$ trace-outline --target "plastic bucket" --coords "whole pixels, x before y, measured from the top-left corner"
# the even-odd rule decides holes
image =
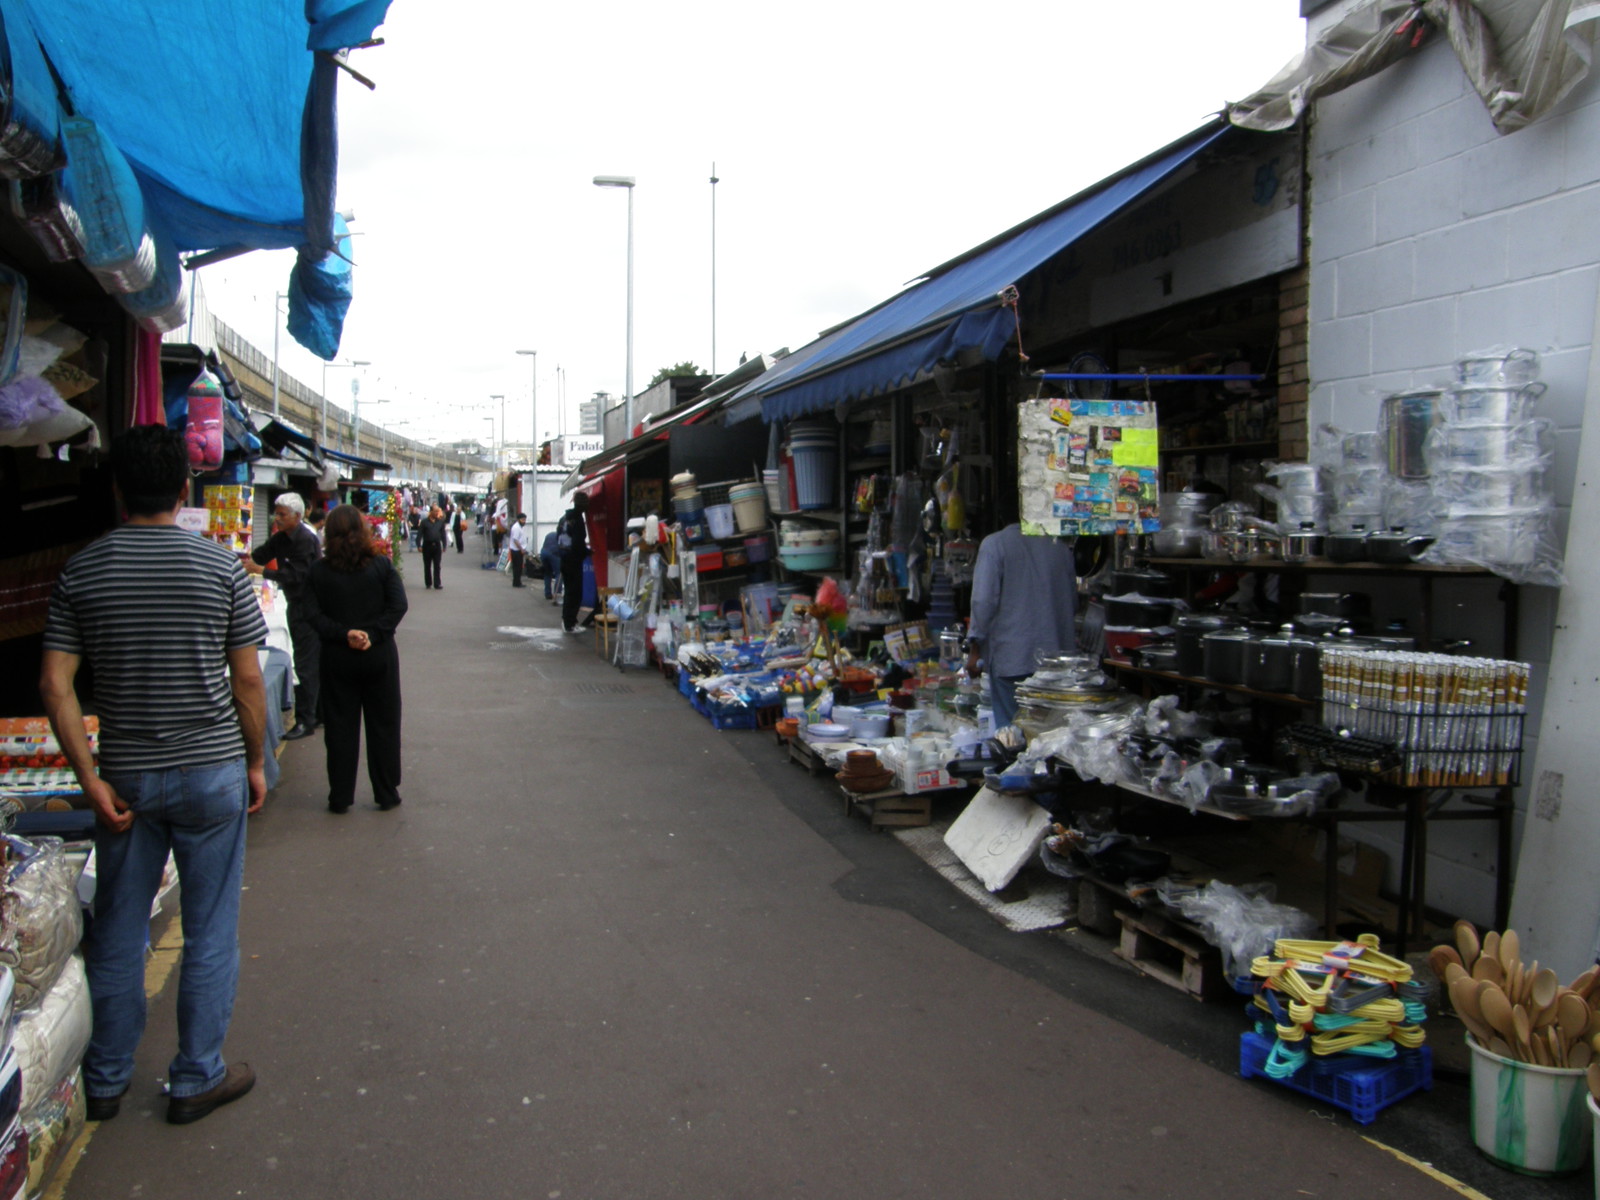
[[[1592,1156],[1594,1167],[1596,1191],[1600,1196],[1600,1107],[1591,1093],[1587,1099],[1587,1106],[1591,1115],[1593,1130],[1592,1136],[1594,1145]]]
[[[837,456],[835,445],[830,441],[820,441],[815,445],[802,444],[798,439],[790,443],[794,469],[797,507],[801,510],[814,510],[827,509],[835,503],[834,490],[834,475]]]
[[[770,561],[772,554],[772,544],[770,538],[766,536],[754,536],[745,538],[744,543],[750,563],[760,563]]]
[[[780,511],[784,508],[783,499],[780,483],[781,475],[779,469],[767,469],[762,472],[763,485],[766,495],[769,510]]]
[[[1595,1120],[1588,1115],[1586,1072],[1582,1069],[1543,1067],[1508,1059],[1484,1049],[1468,1036],[1467,1044],[1472,1053],[1471,1080],[1473,1139],[1479,1150],[1497,1164],[1527,1175],[1542,1176],[1569,1174],[1584,1167],[1596,1139]]]
[[[705,517],[711,537],[718,539],[733,537],[735,531],[734,506],[727,504],[711,504],[705,510]]]
[[[731,489],[730,495],[734,517],[740,533],[753,533],[765,528],[767,516],[767,495],[762,485],[752,484],[740,484]]]

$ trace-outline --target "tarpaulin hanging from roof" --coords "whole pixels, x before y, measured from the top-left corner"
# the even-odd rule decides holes
[[[1015,331],[1017,318],[1002,298],[1010,287],[1177,171],[1228,131],[1215,122],[1181,142],[941,267],[887,302],[784,359],[739,394],[736,401],[759,395],[766,421],[788,419],[903,385],[962,351],[975,351],[987,362],[995,359]]]
[[[1228,119],[1242,127],[1265,131],[1288,129],[1298,122],[1310,104],[1377,73],[1421,47],[1430,26],[1442,29],[1500,134],[1523,128],[1553,108],[1589,71],[1600,21],[1600,5],[1590,0],[1384,0],[1375,0],[1343,17],[1251,97],[1228,107]]]
[[[387,10],[388,0],[258,0],[245,4],[223,4],[210,0],[163,0],[155,4],[130,4],[125,0],[23,0],[26,17],[63,85],[65,101],[78,114],[94,121],[129,161],[139,181],[151,224],[184,250],[300,248],[299,272],[317,272],[336,243],[333,215],[336,172],[335,65],[328,52],[367,41]],[[343,320],[315,286],[302,280],[307,304],[321,309],[320,323],[337,331]],[[12,25],[19,15],[11,5],[5,13],[8,40],[26,35]]]

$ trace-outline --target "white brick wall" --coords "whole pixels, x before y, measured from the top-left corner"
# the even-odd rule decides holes
[[[1383,394],[1445,381],[1457,355],[1492,345],[1524,345],[1540,351],[1548,392],[1540,408],[1560,429],[1553,481],[1559,504],[1571,504],[1600,268],[1600,89],[1593,75],[1541,122],[1509,136],[1497,135],[1448,44],[1440,37],[1416,56],[1316,105],[1309,142],[1311,423],[1373,429]],[[1492,841],[1488,830],[1443,825],[1431,832],[1430,845],[1442,860],[1430,869],[1430,902],[1484,921],[1492,914]],[[1541,686],[1555,617],[1555,593],[1545,589],[1523,589],[1518,652],[1534,663]],[[1535,740],[1530,740],[1524,775],[1531,773]]]

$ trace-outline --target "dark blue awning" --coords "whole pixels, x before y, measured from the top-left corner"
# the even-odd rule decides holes
[[[759,397],[764,418],[769,421],[788,419],[899,387],[963,351],[976,351],[986,361],[993,361],[1016,332],[1017,316],[1003,301],[1008,289],[1177,171],[1228,131],[1216,121],[1164,151],[936,269],[902,293],[789,356],[739,394],[738,401]]]

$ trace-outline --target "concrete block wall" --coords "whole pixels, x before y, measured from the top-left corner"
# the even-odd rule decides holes
[[[1600,84],[1592,74],[1552,114],[1514,135],[1497,135],[1449,46],[1440,37],[1415,56],[1315,106],[1309,145],[1309,421],[1352,431],[1376,428],[1381,399],[1389,393],[1447,381],[1455,357],[1491,346],[1526,346],[1540,351],[1548,390],[1539,410],[1559,427],[1553,485],[1560,505],[1571,505],[1600,270]],[[1430,832],[1429,902],[1481,921],[1490,918],[1492,839],[1487,829],[1443,825]],[[1520,593],[1519,656],[1534,663],[1537,684],[1528,727],[1536,732],[1558,596],[1552,589],[1524,588]],[[1494,613],[1484,612],[1484,643],[1493,646]],[[1529,739],[1524,775],[1530,775],[1537,739]],[[1564,541],[1567,510],[1557,522]]]

